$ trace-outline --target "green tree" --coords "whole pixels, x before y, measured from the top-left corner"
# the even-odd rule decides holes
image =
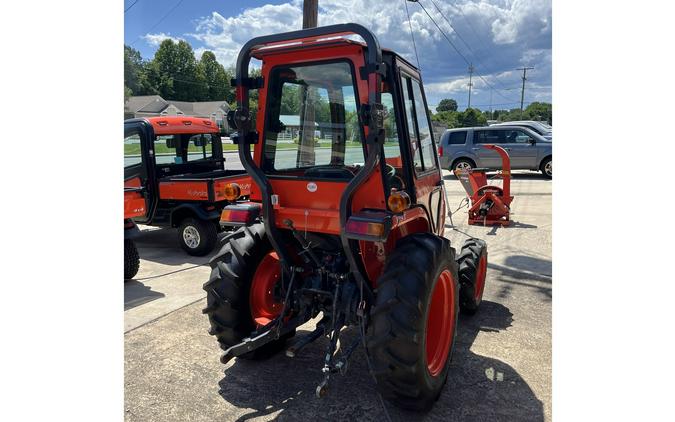
[[[487,124],[487,120],[480,110],[472,108],[468,108],[464,111],[458,114],[458,118],[460,127],[464,127],[483,126]]]
[[[159,79],[167,78],[171,80],[171,84],[164,83],[162,87],[158,87],[161,95],[167,99],[183,101],[194,101],[207,96],[207,86],[206,77],[204,71],[199,71],[193,51],[190,45],[186,42],[181,40],[176,43],[170,39],[162,41],[153,59],[155,69],[159,74]],[[173,89],[167,90],[168,85]]]
[[[198,65],[199,71],[203,72],[206,81],[207,91],[205,100],[217,101],[222,100],[228,100],[234,97],[233,91],[230,85],[230,80],[231,78],[221,64],[217,62],[215,54],[210,51],[205,51],[202,55]]]
[[[453,99],[442,99],[437,106],[436,109],[437,112],[450,111],[457,111],[458,106],[456,101]]]
[[[445,124],[448,128],[452,128],[459,127],[458,112],[454,111],[442,111],[432,115],[432,120]]]
[[[552,125],[552,104],[548,103],[538,102],[533,102],[527,106],[523,113],[523,114],[528,120],[545,121]]]

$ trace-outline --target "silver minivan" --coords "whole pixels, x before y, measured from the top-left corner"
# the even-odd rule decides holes
[[[527,128],[516,126],[493,126],[487,127],[459,128],[446,130],[441,137],[438,147],[439,156],[442,167],[449,170],[475,168],[501,169],[502,165],[500,157],[496,152],[481,147],[481,144],[494,144],[502,147],[509,153],[512,170],[525,170],[540,171],[547,178],[552,178],[552,141]]]

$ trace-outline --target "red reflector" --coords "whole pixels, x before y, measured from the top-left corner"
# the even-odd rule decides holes
[[[220,220],[222,221],[240,223],[247,223],[251,214],[248,210],[230,210],[226,209],[222,211]]]
[[[384,233],[384,224],[357,220],[349,219],[346,225],[346,230],[348,233],[364,235],[375,236],[382,236]]]

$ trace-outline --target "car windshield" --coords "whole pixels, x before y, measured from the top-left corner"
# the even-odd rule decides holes
[[[275,173],[287,175],[309,175],[308,172],[319,167],[342,167],[348,170],[340,173],[346,177],[350,177],[351,172],[364,163],[364,151],[357,111],[356,94],[351,66],[346,62],[329,63],[293,66],[278,66],[271,71],[265,120],[265,137],[263,169],[266,173]]]

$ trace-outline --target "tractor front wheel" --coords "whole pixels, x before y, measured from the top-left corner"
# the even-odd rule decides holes
[[[401,239],[387,261],[382,274],[378,279],[376,298],[368,331],[367,346],[372,358],[378,389],[382,396],[401,408],[419,411],[428,410],[439,397],[446,380],[456,332],[459,304],[459,292],[457,267],[454,250],[447,239],[428,233],[416,233]]]
[[[225,350],[239,343],[256,329],[268,323],[281,313],[281,302],[274,296],[275,286],[280,279],[281,267],[278,258],[266,236],[263,222],[248,226],[243,226],[228,236],[225,244],[209,263],[212,269],[210,279],[202,286],[207,293],[207,306],[202,312],[208,315],[211,327],[208,333],[215,336],[221,348]],[[266,358],[282,349],[286,340],[294,335],[294,331],[276,340],[239,357],[246,359],[259,359]]]
[[[458,271],[460,287],[460,309],[465,314],[472,315],[476,313],[481,302],[485,285],[488,253],[487,252],[487,245],[485,241],[473,238],[467,239],[462,247],[458,260]]]

